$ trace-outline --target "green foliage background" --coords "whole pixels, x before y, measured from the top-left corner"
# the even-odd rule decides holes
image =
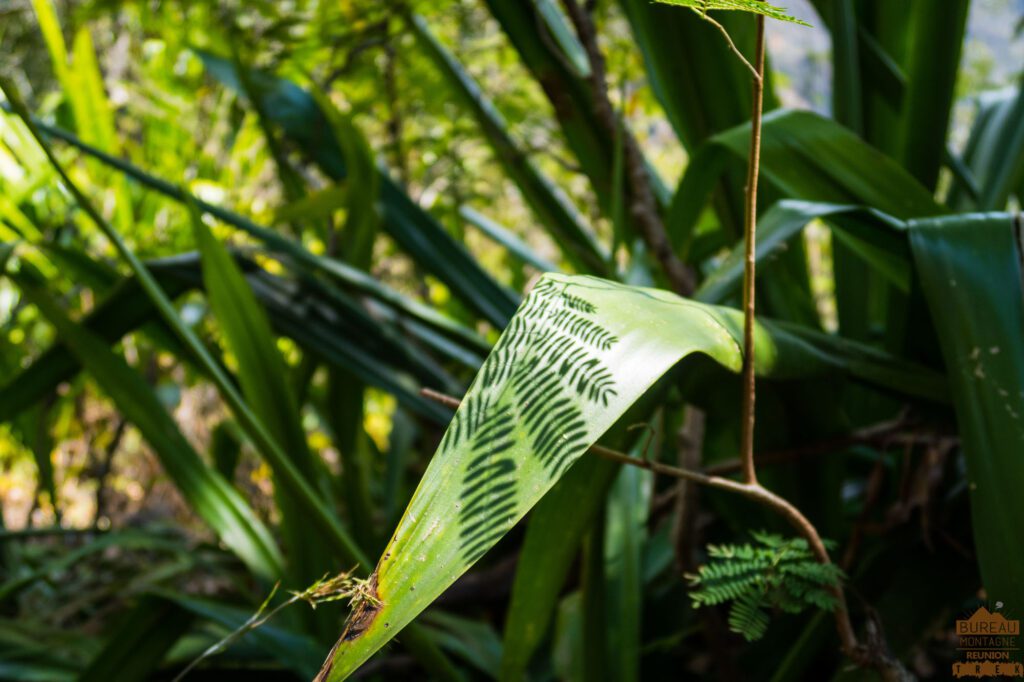
[[[732,474],[739,440],[737,307],[742,276],[741,215],[750,100],[749,73],[699,11],[706,9],[750,56],[755,20],[718,2],[675,7],[635,0],[589,3],[608,77],[596,85],[585,45],[557,0],[417,2],[73,2],[30,0],[0,6],[0,75],[6,97],[0,139],[0,679],[169,679],[253,615],[280,580],[274,606],[323,577],[352,569],[364,580],[379,563],[422,594],[383,605],[411,626],[381,634],[358,619],[390,585],[363,582],[352,604],[293,605],[207,660],[190,675],[314,678],[324,660],[353,649],[371,679],[816,679],[850,677],[831,624],[820,588],[840,575],[811,562],[780,519],[746,500],[583,454],[594,440],[637,457]],[[1024,308],[1021,291],[1024,136],[1019,39],[991,60],[967,23],[1014,25],[1016,8],[955,1],[817,0],[790,13],[815,28],[770,22],[758,249],[759,383],[757,444],[763,482],[802,510],[835,547],[855,624],[882,623],[891,650],[920,676],[942,678],[956,655],[953,618],[987,599],[1024,614],[1024,545],[1015,523],[1024,512]],[[539,448],[518,441],[515,477],[497,470],[491,489],[513,488],[522,504],[511,514],[495,495],[474,511],[488,530],[468,557],[455,531],[427,558],[425,538],[392,557],[408,538],[406,510],[465,522],[442,506],[473,489],[472,449],[444,447],[452,410],[420,394],[426,388],[469,399],[531,310],[519,304],[546,271],[545,285],[604,277],[618,298],[569,294],[558,304],[644,353],[600,353],[618,385],[650,379],[627,400],[568,398],[587,434],[564,444],[565,467],[530,466]],[[623,134],[634,135],[646,166],[645,182],[672,250],[698,283],[684,314],[659,323],[670,282],[645,238]],[[722,558],[759,564],[751,582],[717,584]],[[793,46],[811,38],[832,47],[794,70]],[[802,89],[809,70],[830,73],[828,96]],[[796,579],[761,570],[793,550]],[[374,636],[330,648],[354,624]],[[594,89],[606,86],[613,120],[601,115]],[[491,407],[479,407],[481,429],[502,426]],[[502,393],[505,409],[528,408]],[[16,115],[20,91],[30,123]]]

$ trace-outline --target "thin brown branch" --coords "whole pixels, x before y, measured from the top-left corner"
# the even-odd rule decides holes
[[[420,394],[424,397],[452,409],[458,409],[461,403],[459,399],[429,388],[420,388]]]
[[[598,45],[597,32],[590,15],[574,0],[563,0],[564,7],[587,54],[591,69],[589,75],[595,114],[609,139],[620,140],[623,145],[623,156],[629,188],[630,212],[646,244],[659,262],[672,289],[680,295],[690,296],[695,288],[694,274],[678,257],[673,249],[651,188],[651,180],[645,161],[638,144],[626,125],[616,114],[609,99],[604,58]]]
[[[758,81],[762,81],[762,73],[749,62],[735,44],[730,35],[723,25],[712,18],[705,12],[693,9],[705,21],[717,28],[724,37],[730,49],[751,72],[754,79]]]
[[[765,21],[763,15],[758,15],[754,68],[755,72],[752,88],[752,125],[750,141],[744,222],[745,258],[743,303],[744,321],[743,394],[742,399],[740,455],[742,459],[743,480],[748,484],[757,484],[753,447],[755,414],[755,365],[754,332],[756,263],[755,250],[757,186],[758,181],[763,100],[764,40]]]

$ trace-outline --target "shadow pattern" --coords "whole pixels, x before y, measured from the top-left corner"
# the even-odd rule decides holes
[[[513,447],[523,439],[528,439],[531,453],[554,478],[565,472],[577,454],[587,446],[587,424],[582,407],[582,400],[606,406],[616,393],[614,377],[596,352],[610,350],[619,339],[592,317],[599,312],[594,304],[565,290],[571,285],[543,279],[526,299],[482,367],[478,377],[443,438],[439,455],[445,456],[457,448],[469,446],[472,457],[462,476],[459,507],[461,553],[469,563],[476,561],[507,531],[518,512],[516,480],[517,463],[513,456]]]

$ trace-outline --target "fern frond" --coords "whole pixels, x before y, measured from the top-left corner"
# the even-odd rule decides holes
[[[769,621],[769,615],[763,610],[760,597],[755,593],[748,593],[735,601],[730,609],[729,626],[731,630],[741,635],[750,642],[760,639],[765,634]]]
[[[751,641],[762,637],[769,620],[768,610],[798,613],[809,607],[830,610],[835,609],[836,601],[831,591],[844,578],[842,570],[832,564],[821,564],[810,550],[807,542],[801,538],[787,538],[763,532],[752,532],[757,544],[727,545],[712,545],[707,548],[709,561],[698,569],[697,573],[686,575],[691,588],[690,595],[694,608],[731,602],[730,627]]]
[[[779,567],[781,573],[785,575],[790,576],[821,585],[834,585],[844,577],[842,570],[834,564],[809,563],[805,560],[794,562],[787,562]]]
[[[804,595],[804,599],[812,605],[820,609],[827,611],[831,611],[835,609],[837,605],[835,596],[829,592],[820,589],[810,591]]]
[[[691,8],[703,14],[713,10],[743,11],[762,15],[766,17],[782,21],[807,26],[811,25],[787,14],[785,8],[779,7],[757,0],[659,0],[657,1],[666,4]]]

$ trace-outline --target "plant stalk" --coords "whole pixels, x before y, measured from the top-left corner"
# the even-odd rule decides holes
[[[756,245],[756,213],[763,103],[765,36],[765,18],[758,14],[754,66],[755,72],[752,81],[752,102],[751,131],[746,192],[746,202],[744,218],[745,260],[743,298],[744,328],[742,381],[743,389],[741,415],[741,446],[742,470],[745,483],[752,485],[757,483],[754,459],[755,385],[754,320],[755,313]]]

